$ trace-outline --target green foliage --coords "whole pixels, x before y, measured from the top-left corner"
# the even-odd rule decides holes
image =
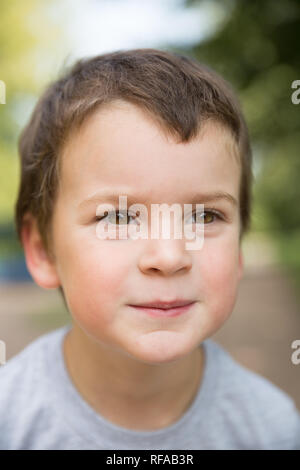
[[[12,218],[13,214],[15,201],[17,193],[19,177],[19,164],[16,152],[14,152],[12,148],[6,144],[2,144],[1,148],[0,163],[0,195],[1,193],[0,202],[0,224],[5,223]]]
[[[23,250],[16,233],[15,228],[12,222],[0,225],[0,260],[8,260],[14,258],[19,258],[23,256]]]
[[[299,229],[286,234],[279,232],[275,238],[278,249],[279,256],[281,260],[287,269],[294,286],[294,290],[300,303],[300,231]]]
[[[269,223],[267,229],[270,231],[279,231],[286,235],[300,228],[300,212],[298,207],[300,199],[300,188],[299,184],[300,166],[299,150],[300,146],[300,131],[282,137],[274,146],[269,145],[265,152],[266,159],[263,171],[257,183],[256,192],[258,200],[267,210],[269,215]]]
[[[300,106],[292,103],[291,96],[294,91],[291,87],[293,81],[300,78],[300,58],[298,45],[300,37],[300,2],[296,0],[277,2],[269,0],[252,0],[228,1],[212,0],[209,4],[225,11],[223,22],[218,24],[214,34],[186,51],[201,61],[210,65],[222,74],[237,89],[249,128],[251,139],[255,146],[254,158],[260,169],[257,175],[254,192],[255,200],[254,204],[258,213],[264,213],[266,222],[262,226],[270,231],[279,230],[285,233],[300,227],[300,213],[298,206],[300,199],[300,186],[297,181],[300,174]],[[187,0],[186,6],[208,3],[200,0]],[[260,221],[255,219],[255,225],[261,225]]]
[[[297,45],[299,41],[300,21],[300,2],[296,0],[287,0],[283,2],[276,2],[265,0],[256,0],[248,1],[243,0],[232,2],[220,2],[228,5],[229,15],[213,36],[191,48],[190,52],[200,60],[209,64],[215,68],[231,82],[239,92],[252,136],[255,140],[272,145],[283,136],[300,130],[299,108],[291,103],[291,84],[293,80],[300,78],[300,58]],[[203,3],[195,0],[189,3]],[[216,0],[211,3],[220,4]]]
[[[17,149],[17,140],[21,129],[27,120],[32,109],[33,103],[46,84],[53,79],[60,67],[65,54],[66,40],[62,41],[64,34],[61,23],[64,19],[63,15],[60,19],[59,12],[64,5],[63,0],[12,0],[6,1],[0,0],[0,15],[1,19],[0,38],[0,79],[6,84],[6,104],[0,104],[0,258],[20,251],[13,225],[14,221],[14,210],[18,189],[20,168]]]

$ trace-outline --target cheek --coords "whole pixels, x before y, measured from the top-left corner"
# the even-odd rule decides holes
[[[201,271],[202,275],[201,283],[203,286],[203,292],[205,301],[209,307],[210,314],[217,320],[223,321],[229,316],[232,311],[236,301],[238,285],[238,251],[237,244],[232,242],[207,245],[203,253]]]
[[[99,316],[104,322],[113,318],[113,312],[126,296],[125,282],[128,278],[128,274],[130,269],[130,261],[128,258],[128,250],[124,250],[124,247],[118,247],[109,242],[104,241],[100,244],[86,245],[81,244],[81,249],[75,249],[74,244],[70,245],[62,251],[62,282],[63,286],[70,310],[75,318],[80,319],[87,323],[99,322]]]

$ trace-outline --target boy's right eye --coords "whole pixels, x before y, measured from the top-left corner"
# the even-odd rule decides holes
[[[136,216],[138,214],[135,214],[135,216],[131,215],[128,215],[128,211],[122,211],[116,210],[118,211],[113,211],[111,212],[105,211],[104,215],[98,216],[96,216],[95,220],[97,221],[101,221],[107,219],[108,221],[110,216],[111,218],[111,222],[107,222],[109,223],[119,225],[127,225],[128,223],[128,219],[131,217],[133,220]]]

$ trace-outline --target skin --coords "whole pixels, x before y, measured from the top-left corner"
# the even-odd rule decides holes
[[[185,239],[150,239],[100,240],[96,235],[95,215],[98,202],[78,208],[79,204],[92,194],[105,186],[117,191],[126,184],[129,193],[145,195],[143,199],[135,198],[135,203],[144,202],[150,212],[151,203],[189,203],[193,194],[201,189],[204,193],[218,190],[228,192],[239,202],[240,165],[231,134],[217,123],[212,121],[206,123],[197,137],[189,143],[179,143],[160,129],[154,120],[137,107],[123,102],[115,102],[91,115],[79,130],[71,135],[63,150],[60,185],[52,225],[54,259],[44,250],[35,220],[28,214],[23,230],[23,243],[28,268],[36,283],[43,288],[51,289],[62,286],[73,321],[72,331],[64,339],[64,359],[71,379],[83,398],[107,420],[129,429],[154,430],[175,423],[191,404],[201,383],[205,362],[202,342],[219,330],[229,317],[235,304],[239,282],[243,272],[243,261],[239,238],[240,225],[239,208],[224,200],[205,204],[205,211],[213,207],[223,215],[224,219],[206,219],[204,244],[201,250],[185,250]],[[157,299],[173,299],[177,297],[196,301],[188,313],[172,318],[153,318],[128,306]]]

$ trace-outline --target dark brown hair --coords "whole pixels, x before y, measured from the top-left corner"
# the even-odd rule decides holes
[[[46,88],[35,107],[28,123],[19,137],[19,151],[21,163],[21,178],[18,197],[15,209],[15,219],[18,236],[21,242],[21,229],[25,213],[30,212],[35,218],[46,249],[50,254],[51,238],[51,220],[59,181],[60,155],[71,131],[77,129],[92,112],[104,105],[120,99],[134,104],[150,114],[161,128],[179,138],[179,142],[188,142],[197,135],[203,123],[209,119],[213,119],[224,125],[231,133],[237,145],[241,164],[240,203],[241,237],[250,227],[252,175],[252,158],[247,129],[237,98],[228,83],[210,68],[189,57],[170,52],[153,49],[136,49],[115,52],[79,60]]]

